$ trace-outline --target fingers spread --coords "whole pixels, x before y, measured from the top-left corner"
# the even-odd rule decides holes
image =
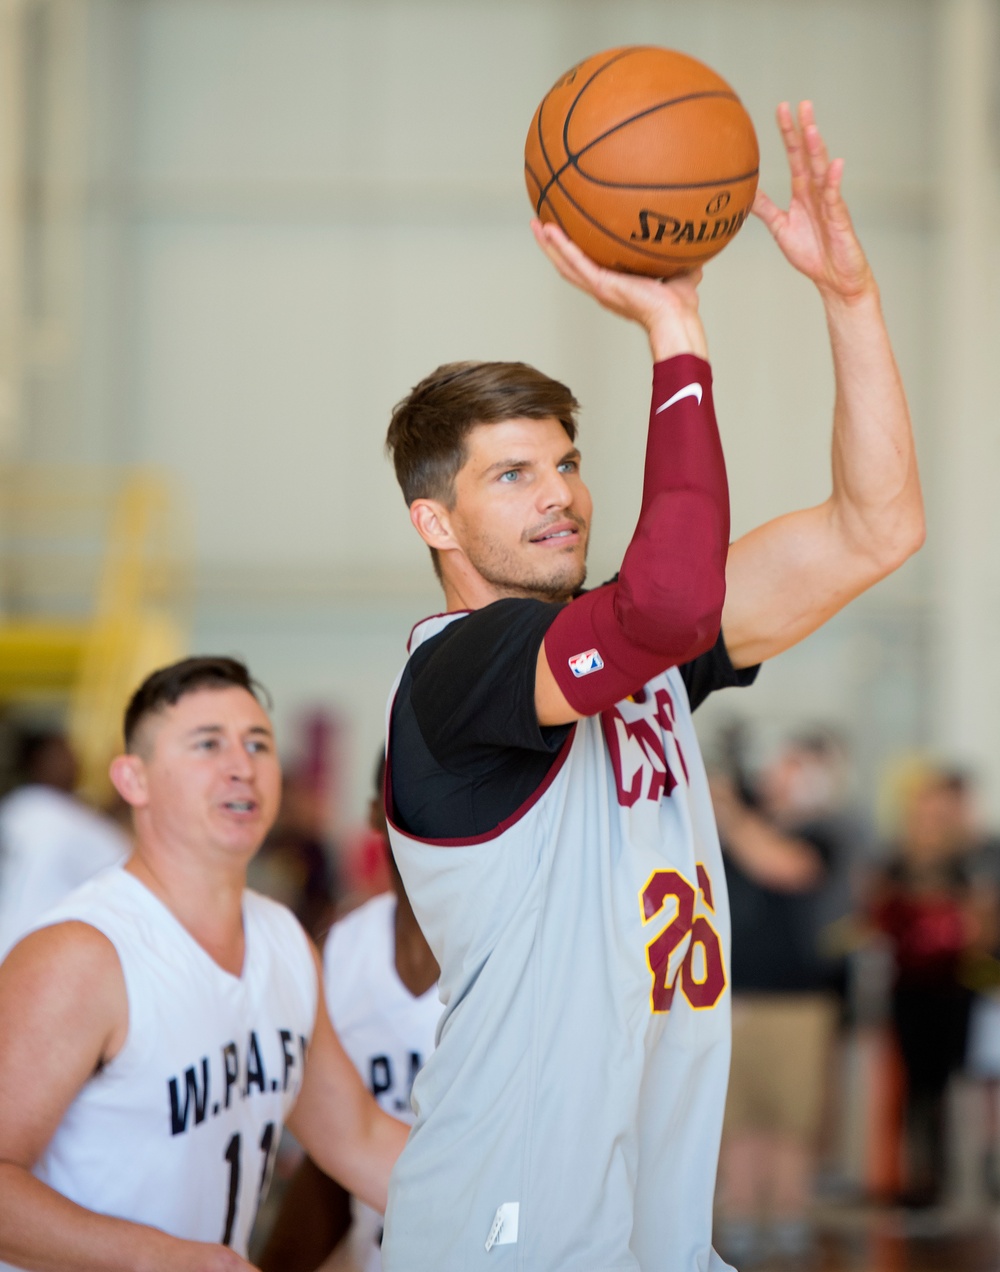
[[[761,219],[768,228],[773,232],[786,215],[770,198],[762,188],[758,187],[752,207],[752,212]]]

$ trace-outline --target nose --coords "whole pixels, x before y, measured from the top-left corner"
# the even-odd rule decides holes
[[[573,492],[565,475],[556,468],[552,468],[539,488],[539,504],[540,510],[548,512],[554,510],[569,508],[573,501]]]
[[[227,757],[230,778],[235,781],[251,781],[254,775],[254,768],[251,755],[240,742],[231,748]]]

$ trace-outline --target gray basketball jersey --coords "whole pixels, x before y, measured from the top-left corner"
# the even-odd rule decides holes
[[[301,1086],[306,1049],[313,1030],[319,990],[316,966],[304,931],[288,909],[249,890],[244,893],[245,963],[240,977],[222,970],[159,900],[127,871],[114,866],[78,889],[45,916],[38,926],[80,919],[108,936],[120,959],[128,997],[129,1029],[123,1048],[82,1086],[33,1171],[44,1183],[88,1209],[144,1223],[191,1240],[228,1244],[244,1257],[260,1199],[267,1189],[283,1125]]]
[[[516,1269],[520,1272],[713,1272],[726,1267],[711,1248],[712,1202],[729,1062],[729,922],[721,854],[706,780],[682,678],[672,669],[649,682],[640,694],[576,725],[538,792],[495,832],[473,839],[430,842],[389,826],[393,849],[418,919],[440,964],[443,1013],[436,1046],[412,1090],[417,1122],[392,1176],[382,1255],[387,1272],[472,1272],[476,1269]],[[413,648],[462,615],[445,615],[417,626]]]

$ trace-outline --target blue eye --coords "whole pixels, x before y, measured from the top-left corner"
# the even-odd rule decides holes
[[[518,470],[507,470],[509,471],[502,473],[499,479],[501,483],[512,484],[517,480],[519,475]]]

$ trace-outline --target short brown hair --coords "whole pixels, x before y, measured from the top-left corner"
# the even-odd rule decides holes
[[[174,704],[183,696],[201,689],[238,687],[244,689],[260,702],[270,703],[270,696],[260,683],[253,678],[244,663],[229,656],[192,656],[153,672],[145,679],[132,696],[125,711],[123,730],[126,750],[132,751],[139,725],[146,717]]]
[[[562,424],[571,441],[576,439],[578,402],[566,386],[522,362],[467,362],[443,364],[414,387],[393,411],[385,443],[408,506],[417,498],[434,498],[451,507],[454,500],[454,481],[466,458],[465,439],[475,426],[519,418],[538,419],[555,418]]]

